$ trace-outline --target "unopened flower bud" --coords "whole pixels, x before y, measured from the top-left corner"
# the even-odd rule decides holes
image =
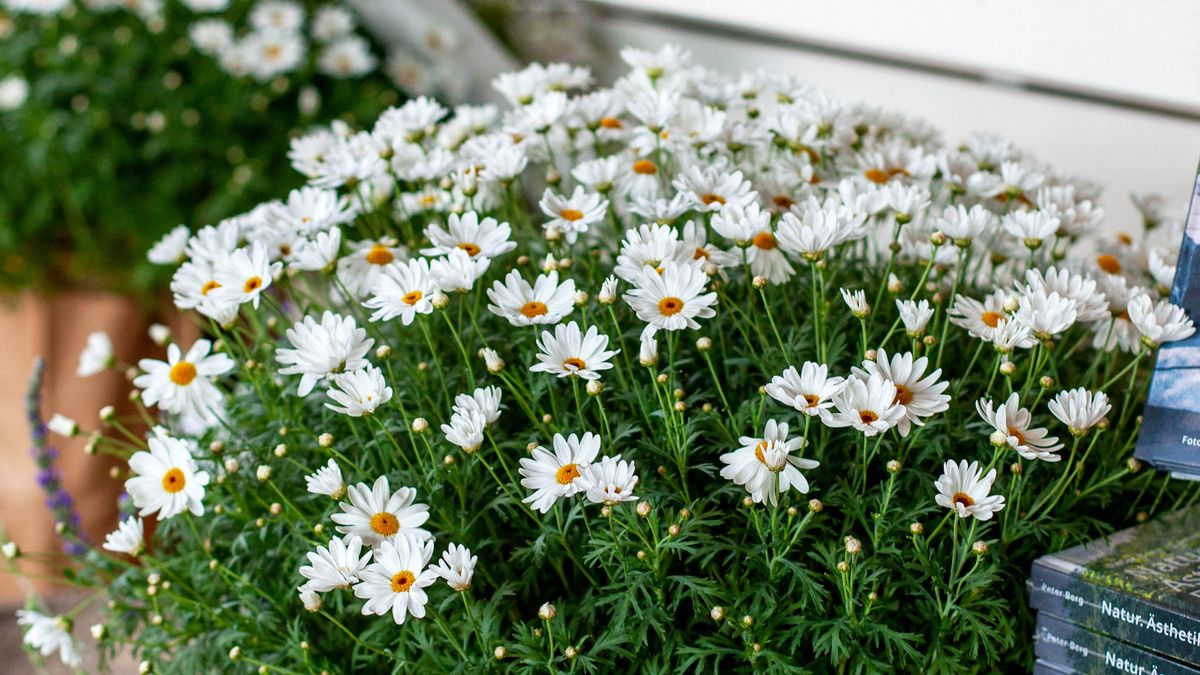
[[[707,337],[702,337],[696,340],[696,347],[699,351],[704,352],[709,351],[712,347],[712,340]]]
[[[1139,472],[1142,468],[1142,463],[1138,459],[1131,457],[1126,461],[1127,468],[1131,473],[1135,473]]]
[[[109,405],[101,408],[99,412],[99,417],[102,422],[106,424],[112,423],[116,418],[115,410],[113,406]]]
[[[857,539],[851,536],[847,536],[844,540],[845,547],[847,554],[855,555],[861,552],[862,546],[861,542]]]
[[[381,360],[385,360],[391,355],[392,351],[389,345],[380,345],[375,352],[377,358]]]
[[[919,522],[914,522],[910,524],[909,529],[910,533],[914,535],[919,535],[923,534],[924,530],[923,524]]]
[[[429,428],[429,423],[424,417],[418,417],[413,419],[411,426],[412,431],[419,434],[426,432]]]
[[[798,515],[799,511],[795,506],[789,506],[786,512],[789,518],[793,518]]]
[[[710,616],[714,621],[719,622],[724,619],[726,614],[725,609],[721,606],[714,606],[710,611]]]
[[[267,465],[261,465],[256,468],[255,475],[256,479],[262,482],[268,481],[271,477],[272,473],[271,467]]]
[[[936,345],[937,341],[936,337],[932,335],[925,335],[922,339],[922,343],[927,347],[931,347]]]
[[[225,469],[228,474],[234,474],[238,472],[240,468],[240,462],[235,458],[230,457],[225,460],[224,465]]]
[[[818,513],[822,511],[824,507],[823,501],[814,498],[809,500],[808,505],[808,510],[812,513]]]
[[[982,540],[978,540],[972,544],[972,552],[976,555],[981,556],[987,554],[989,549],[988,543]]]
[[[573,646],[567,646],[564,651],[564,655],[568,660],[572,660],[576,658],[578,654],[578,650]]]
[[[762,288],[766,286],[768,282],[767,278],[762,275],[756,275],[752,280],[752,285],[756,288]]]
[[[322,448],[327,448],[331,447],[334,441],[334,436],[329,433],[322,433],[318,438],[318,445]]]
[[[505,362],[494,349],[485,348],[481,350],[481,354],[484,359],[488,372],[495,374],[501,372],[505,367]]]
[[[302,588],[299,592],[299,597],[305,609],[309,612],[316,612],[321,609],[323,602],[321,596],[314,591]]]
[[[274,456],[281,458],[287,456],[288,449],[286,444],[280,443],[275,446],[273,450]]]
[[[577,291],[574,297],[574,304],[579,307],[587,305],[589,301],[589,294],[585,291]]]
[[[443,309],[448,306],[450,299],[446,294],[439,290],[433,293],[431,297],[431,303],[435,309]]]
[[[241,655],[241,650],[240,646],[235,646],[229,650],[229,659],[233,661],[237,661]]]
[[[544,621],[552,621],[557,615],[557,608],[552,604],[548,602],[541,605],[538,610],[538,617]]]
[[[1009,376],[1013,375],[1016,371],[1016,364],[1011,361],[1005,361],[1000,365],[999,370],[1000,374],[1005,376]]]
[[[542,422],[545,424],[550,424],[553,420],[553,416],[549,413],[545,413],[542,417]]]
[[[1048,389],[1053,387],[1055,383],[1054,379],[1049,376],[1043,376],[1039,379],[1039,383],[1042,388]]]
[[[686,409],[686,405],[684,401],[677,401],[674,405],[674,409],[678,412],[682,412]]]
[[[940,231],[934,231],[929,238],[931,244],[936,247],[944,245],[946,243],[947,239],[946,235]]]
[[[896,294],[900,293],[903,289],[903,285],[899,277],[894,274],[889,274],[887,285],[887,289],[889,293]]]
[[[103,437],[99,432],[93,432],[89,437],[84,447],[85,454],[94,455],[98,452],[98,445]]]
[[[212,454],[217,455],[221,454],[224,449],[224,442],[217,440],[213,440],[209,445],[209,450]]]
[[[686,519],[690,517],[691,513],[689,509],[685,508],[681,508],[678,513],[679,519]]]
[[[636,556],[638,560],[643,560],[647,557],[647,553],[643,550],[639,550],[636,552]]]
[[[1007,445],[1007,434],[999,430],[994,430],[989,436],[989,441],[992,446],[997,447],[1003,447]]]
[[[741,617],[741,622],[743,626],[748,627],[752,626],[754,622],[754,617],[748,614]]]
[[[665,373],[661,373],[656,376],[656,382],[659,384],[666,384],[669,380],[669,376]]]
[[[508,654],[507,649],[502,646],[496,646],[493,651],[493,655],[496,660],[502,660],[506,658]]]
[[[269,507],[269,512],[273,515],[279,515],[282,511],[282,507],[280,503],[274,501]]]
[[[750,508],[754,506],[754,502],[752,498],[748,496],[743,498],[742,503],[743,507]]]
[[[636,507],[636,512],[638,516],[645,518],[651,513],[652,507],[650,501],[640,501]]]
[[[171,339],[171,330],[166,326],[159,323],[154,323],[149,327],[148,332],[151,339],[156,345],[163,346],[167,344]]]
[[[671,524],[668,528],[668,535],[672,537],[676,537],[680,534],[681,528],[676,524]]]
[[[713,407],[711,403],[705,402],[707,403],[702,404],[701,408],[703,412],[708,413],[712,413]]]
[[[107,635],[107,628],[105,624],[99,623],[90,626],[90,631],[93,638],[97,641],[102,641]]]
[[[1015,475],[1021,475],[1023,472],[1023,467],[1020,462],[1016,462],[1010,465],[1010,472]]]
[[[877,357],[877,351],[873,349],[870,349],[865,352],[864,356],[865,360],[870,361],[875,361]]]
[[[894,474],[898,473],[902,467],[900,460],[893,459],[888,461],[886,465],[886,469],[889,473]]]
[[[604,391],[604,384],[599,380],[590,380],[585,387],[586,393],[590,396],[597,396]]]
[[[0,546],[0,551],[6,559],[12,560],[20,556],[21,552],[18,546],[15,542],[9,541]]]
[[[847,561],[843,560],[837,563],[836,568],[840,573],[847,573],[849,570],[849,565]]]

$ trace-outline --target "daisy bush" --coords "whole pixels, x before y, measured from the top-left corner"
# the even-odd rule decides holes
[[[135,398],[153,429],[144,437],[107,411],[90,447],[125,458],[126,517],[103,544],[71,562],[68,579],[108,602],[108,618],[92,630],[101,653],[130,647],[146,669],[184,672],[509,671],[959,672],[1026,669],[1033,659],[1024,583],[1032,558],[1197,499],[1200,487],[1172,482],[1131,458],[1154,347],[1193,334],[1193,322],[1165,298],[1182,219],[1158,199],[1138,199],[1146,221],[1110,241],[1094,184],[1070,178],[993,135],[947,144],[926,124],[834,97],[776,72],[726,75],[692,66],[685,50],[622,51],[631,70],[608,88],[594,88],[588,71],[562,64],[534,65],[494,81],[507,106],[446,108],[424,97],[385,112],[374,125],[348,133],[321,131],[293,140],[290,159],[309,184],[249,212],[170,241],[175,305],[195,312],[208,335],[129,367]],[[82,641],[69,619],[24,613],[28,643],[46,652]],[[97,337],[82,357],[85,373],[116,365],[111,344]]]

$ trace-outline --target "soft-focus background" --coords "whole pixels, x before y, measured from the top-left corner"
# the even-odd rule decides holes
[[[579,61],[591,64],[601,81],[622,68],[615,51],[623,44],[651,48],[673,41],[691,50],[698,64],[725,70],[757,68],[793,73],[841,98],[861,100],[927,120],[953,141],[976,131],[997,132],[1043,160],[1103,185],[1107,231],[1139,234],[1142,222],[1128,198],[1131,193],[1159,193],[1174,203],[1188,196],[1200,153],[1200,4],[1191,0],[1083,0],[1048,3],[1037,0],[923,0],[919,3],[714,0],[349,0],[382,58],[392,48],[420,54],[451,54],[455,57],[432,69],[418,60],[388,60],[391,85],[398,97],[434,92],[472,103],[491,99],[490,77],[529,59]],[[73,372],[88,332],[105,329],[113,337],[118,357],[127,363],[156,349],[145,335],[151,321],[173,322],[163,291],[144,279],[106,285],[103,294],[77,268],[44,284],[9,280],[0,291],[0,449],[0,521],[24,551],[57,551],[51,514],[37,485],[24,410],[25,382],[35,355],[50,360],[44,395],[45,417],[60,411],[92,429],[99,407],[125,400],[129,384],[114,374],[78,381]],[[96,539],[114,526],[117,482],[108,477],[108,464],[82,454],[83,439],[55,439],[64,484],[81,512],[84,530]],[[42,196],[0,181],[0,253],[19,256],[22,268],[45,268],[73,258],[73,243],[26,229],[19,206]],[[20,605],[28,587],[0,574],[0,661],[3,672],[25,672],[25,658],[7,654],[21,647],[10,609]],[[129,236],[129,242],[150,241],[179,222],[139,222],[123,226],[146,230]],[[105,268],[104,279],[133,274],[134,264]],[[0,43],[21,37],[3,32],[8,10],[0,9]],[[0,8],[25,3],[53,0],[0,0]],[[211,172],[230,172],[230,166],[213,166]],[[136,193],[109,201],[138,200]],[[106,103],[93,97],[90,111]],[[131,260],[142,256],[130,243]],[[0,81],[9,76],[0,60]],[[284,139],[291,128],[274,130]]]

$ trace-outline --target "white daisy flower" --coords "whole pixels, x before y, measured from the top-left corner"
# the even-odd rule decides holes
[[[519,472],[522,476],[521,485],[534,492],[523,500],[542,513],[547,513],[558,499],[570,497],[585,489],[586,485],[581,479],[583,473],[598,454],[600,449],[600,436],[587,431],[581,438],[575,434],[565,437],[557,432],[553,438],[553,454],[542,446],[535,447],[530,458],[521,458]]]
[[[607,306],[612,304],[617,300],[618,292],[618,281],[615,276],[609,275],[602,284],[597,297],[598,304]]]
[[[941,216],[935,220],[935,227],[953,241],[957,246],[964,247],[969,246],[972,241],[991,228],[996,217],[979,203],[973,206],[968,210],[963,204],[953,206],[947,206]]]
[[[460,215],[451,213],[448,217],[445,231],[435,223],[426,227],[425,234],[431,243],[430,247],[421,250],[422,254],[430,256],[445,255],[456,249],[463,250],[471,257],[482,256],[489,258],[495,258],[512,251],[516,248],[516,243],[511,241],[511,226],[507,223],[501,223],[489,216],[480,220],[478,214],[473,211],[468,211]]]
[[[772,420],[767,421],[762,437],[740,437],[741,447],[737,450],[720,456],[720,460],[726,465],[721,471],[721,476],[746,488],[755,503],[768,502],[773,506],[778,504],[779,495],[793,488],[802,493],[807,493],[809,486],[801,471],[815,468],[820,465],[817,461],[805,459],[793,454],[807,445],[802,437],[788,439],[789,425]]]
[[[919,303],[914,301],[896,299],[896,305],[902,322],[905,327],[907,335],[912,338],[920,338],[925,332],[928,322],[932,319],[934,312],[927,300],[922,299]]]
[[[488,423],[482,411],[474,408],[455,409],[448,424],[441,425],[441,430],[445,435],[448,442],[459,447],[466,453],[473,453],[482,445]]]
[[[1008,318],[999,322],[992,333],[990,341],[997,352],[1006,354],[1016,349],[1028,349],[1039,343],[1029,326]]]
[[[568,278],[560,286],[556,270],[538,276],[533,285],[523,279],[519,271],[514,269],[507,274],[503,282],[497,280],[487,292],[490,303],[488,307],[489,311],[508,320],[512,325],[521,326],[558,323],[573,310],[576,289],[574,280]]]
[[[380,274],[375,284],[369,291],[369,297],[363,302],[364,306],[376,310],[369,319],[373,321],[390,320],[400,316],[402,324],[406,326],[413,322],[417,314],[429,314],[433,312],[432,297],[438,289],[430,269],[429,261],[423,258],[417,258],[404,263],[396,263],[386,266]]]
[[[145,550],[144,523],[141,517],[131,516],[120,522],[117,529],[107,534],[102,547],[106,550],[126,554],[137,557]]]
[[[148,439],[149,451],[138,451],[129,460],[129,467],[135,475],[125,481],[125,490],[131,497],[141,516],[156,514],[159,520],[169,519],[187,510],[197,517],[204,514],[202,501],[205,495],[205,487],[209,482],[209,473],[199,470],[186,443],[178,439],[156,434]]]
[[[429,599],[424,589],[435,582],[438,577],[434,571],[426,568],[433,551],[433,542],[416,540],[406,537],[385,541],[375,553],[375,560],[361,573],[361,581],[354,586],[355,596],[366,600],[362,609],[363,614],[384,616],[390,613],[397,625],[402,625],[409,615],[419,619],[425,617],[425,605]]]
[[[328,272],[333,270],[339,256],[342,236],[340,228],[335,226],[326,231],[316,233],[312,239],[303,239],[298,242],[287,259],[291,268],[305,271]]]
[[[942,474],[934,484],[938,494],[934,497],[937,504],[953,511],[961,518],[972,516],[981,521],[990,520],[995,513],[1003,509],[1005,505],[1005,497],[998,495],[988,495],[997,474],[996,469],[991,469],[984,477],[977,461],[969,464],[964,460],[957,463],[948,459],[944,465]]]
[[[381,369],[368,364],[364,369],[337,374],[330,377],[330,387],[326,394],[335,403],[326,403],[326,407],[339,413],[354,417],[374,414],[378,408],[390,400],[393,393],[392,387],[388,386]]]
[[[142,390],[142,400],[148,406],[157,405],[165,411],[181,414],[190,414],[204,418],[211,418],[221,406],[222,395],[213,382],[216,377],[226,374],[235,368],[235,362],[225,354],[210,354],[211,344],[208,340],[197,340],[184,355],[177,344],[172,343],[167,346],[167,362],[151,359],[141,359],[138,365],[142,373],[133,380],[134,385]]]
[[[446,256],[433,259],[429,264],[432,277],[437,287],[442,291],[447,293],[452,292],[465,293],[473,289],[475,282],[485,274],[490,264],[490,259],[482,255],[472,257],[465,251],[461,249],[455,249]]]
[[[580,377],[586,380],[596,380],[601,378],[600,371],[612,368],[610,359],[620,351],[608,351],[609,337],[600,333],[595,326],[590,326],[584,334],[576,322],[572,322],[555,326],[553,334],[548,331],[543,331],[537,343],[540,352],[535,356],[540,361],[529,369],[533,372],[543,372],[555,374],[559,377]]]
[[[938,382],[941,370],[937,369],[925,376],[930,361],[925,357],[916,358],[910,353],[892,355],[890,360],[886,351],[879,349],[876,361],[864,361],[862,369],[856,368],[852,369],[853,374],[862,381],[877,376],[881,379],[892,383],[895,389],[895,404],[903,410],[903,415],[897,422],[898,429],[902,436],[907,436],[913,424],[923,426],[923,419],[948,410],[950,397],[942,393],[949,387],[949,382]]]
[[[463,592],[470,588],[478,557],[472,554],[468,548],[454,543],[450,543],[437,564],[430,568],[437,576],[442,578],[455,592]]]
[[[973,337],[987,341],[991,341],[997,328],[1001,323],[1009,320],[1009,315],[1005,308],[1005,299],[1001,293],[994,293],[985,297],[983,302],[961,295],[956,295],[953,304],[948,313],[948,319],[951,323],[964,329]]]
[[[641,334],[639,342],[639,363],[644,366],[651,367],[657,363],[658,357],[658,344],[653,330],[649,328]]]
[[[1027,327],[1037,339],[1045,341],[1054,339],[1075,324],[1077,303],[1072,299],[1062,296],[1056,292],[1040,288],[1029,287],[1019,296],[1017,309],[1012,316],[1013,320]]]
[[[976,410],[992,429],[1002,435],[1004,444],[1016,450],[1019,455],[1025,459],[1058,462],[1062,458],[1056,453],[1064,447],[1056,437],[1049,437],[1047,429],[1032,427],[1032,415],[1030,411],[1020,407],[1018,394],[1014,391],[1004,403],[994,407],[991,399],[981,399],[976,402]]]
[[[421,527],[429,519],[429,510],[427,505],[415,502],[416,489],[403,486],[392,493],[386,476],[380,476],[371,487],[362,482],[348,487],[348,500],[338,503],[342,512],[333,514],[330,518],[338,525],[337,530],[344,535],[361,538],[365,543],[374,547],[385,541],[410,538],[422,541],[430,538],[430,533]]]
[[[366,240],[350,244],[350,253],[337,262],[337,279],[354,298],[361,298],[370,293],[382,275],[384,270],[406,258],[406,250],[397,246],[394,240],[385,238],[380,240]]]
[[[24,643],[37,651],[44,657],[49,656],[57,651],[60,659],[67,667],[78,668],[82,663],[82,658],[71,635],[71,621],[65,617],[51,617],[32,610],[17,609],[18,625],[27,627],[23,639]]]
[[[1062,390],[1047,406],[1054,416],[1066,425],[1074,436],[1083,436],[1104,418],[1112,407],[1106,394],[1099,391],[1093,393],[1081,387],[1071,390]]]
[[[771,212],[762,209],[756,201],[743,205],[734,204],[725,206],[712,216],[711,223],[713,230],[718,234],[732,241],[739,247],[749,247],[759,235],[766,234],[774,240],[770,230]]]
[[[581,475],[581,487],[589,501],[599,504],[612,505],[637,499],[634,492],[639,479],[636,473],[635,462],[623,460],[620,455],[614,457],[606,456],[599,461],[588,465]]]
[[[167,233],[150,248],[147,257],[150,262],[159,265],[178,265],[185,259],[188,242],[191,236],[190,230],[184,225],[178,225]]]
[[[837,212],[817,207],[805,207],[798,216],[793,210],[783,214],[777,226],[776,236],[780,245],[784,250],[812,261],[819,260],[829,250],[841,243],[865,236],[866,230],[856,221],[852,223],[844,222]]]
[[[578,163],[572,170],[571,176],[581,185],[589,190],[602,194],[608,194],[618,181],[622,171],[622,164],[620,158],[616,156],[607,156]]]
[[[80,353],[77,373],[78,377],[88,377],[99,373],[115,365],[112,342],[106,332],[98,331],[88,335],[84,348]]]
[[[871,310],[870,306],[867,301],[865,291],[858,289],[851,290],[841,287],[840,292],[844,302],[851,311],[852,315],[857,318],[862,318],[868,316]]]
[[[705,293],[707,278],[701,270],[691,265],[666,264],[661,274],[650,268],[643,269],[635,281],[635,287],[624,294],[624,298],[641,320],[659,330],[681,330],[685,328],[699,329],[698,318],[710,318],[716,315],[712,306],[717,303],[717,294],[713,292]]]
[[[344,482],[343,475],[339,465],[331,457],[326,465],[317,469],[314,473],[304,476],[308,493],[327,496],[335,500],[340,500],[346,493],[347,488]]]
[[[1157,304],[1153,304],[1149,296],[1145,294],[1139,294],[1128,303],[1127,310],[1130,322],[1136,327],[1144,344],[1152,349],[1164,343],[1186,339],[1195,333],[1195,326],[1183,308],[1165,299],[1160,300]]]
[[[721,210],[726,205],[746,205],[755,199],[756,195],[749,181],[745,179],[741,171],[736,170],[729,172],[718,166],[707,165],[696,163],[675,177],[673,185],[678,191],[687,195],[691,198],[694,208],[701,212]]]
[[[563,234],[568,244],[573,244],[579,235],[587,232],[590,226],[602,220],[607,212],[608,201],[598,194],[585,192],[583,186],[577,186],[572,194],[568,197],[560,195],[550,188],[546,189],[539,203],[540,209],[552,219],[542,225],[547,233],[555,231]]]
[[[657,224],[643,224],[637,228],[628,230],[622,242],[614,272],[618,277],[630,283],[636,283],[639,276],[646,268],[660,273],[668,261],[677,260],[681,262],[698,265],[689,253],[680,257],[678,232],[669,226]]]
[[[299,567],[299,573],[308,580],[300,588],[315,592],[327,592],[348,588],[360,580],[360,576],[371,560],[373,551],[369,550],[363,553],[363,540],[357,537],[349,537],[345,539],[335,536],[329,541],[328,546],[318,546],[316,550],[308,552],[306,556],[311,564]]]
[[[225,261],[218,261],[214,267],[214,280],[220,285],[211,291],[217,299],[238,304],[250,303],[257,309],[263,291],[271,285],[273,278],[281,269],[282,263],[272,263],[266,247],[259,242],[254,242],[249,249],[243,247],[236,250]]]
[[[905,417],[905,407],[897,403],[897,389],[894,383],[876,372],[865,379],[854,377],[848,378],[840,389],[833,397],[834,412],[827,417],[822,417],[822,421],[832,427],[851,427],[867,436],[872,436],[885,431],[900,423]]]
[[[317,383],[337,373],[356,371],[368,365],[366,354],[374,343],[374,339],[368,337],[365,329],[358,327],[353,317],[339,316],[329,311],[324,311],[319,324],[312,316],[307,316],[286,331],[288,341],[292,348],[279,348],[276,352],[276,361],[286,366],[278,371],[283,375],[302,374],[297,394],[302,397],[308,395]]]
[[[371,52],[369,42],[360,36],[347,36],[332,41],[320,51],[317,61],[317,66],[319,71],[334,77],[343,78],[360,77],[372,71],[378,64],[378,60]]]
[[[674,258],[676,260],[685,259],[689,254],[693,260],[701,263],[706,273],[711,273],[713,269],[720,270],[737,264],[739,258],[733,253],[719,248],[707,242],[707,231],[702,222],[698,225],[694,220],[689,220],[684,224],[682,236],[678,244],[678,250]]]
[[[494,386],[476,388],[470,395],[460,394],[455,397],[454,412],[478,411],[483,418],[486,425],[490,426],[499,419],[501,412],[500,406],[502,395],[501,388]]]
[[[1043,241],[1056,233],[1060,225],[1060,218],[1044,211],[1023,210],[1007,214],[1002,220],[1002,224],[1006,232],[1025,243],[1028,248],[1035,249],[1040,247]]]
[[[1075,302],[1076,320],[1083,323],[1089,323],[1108,317],[1107,302],[1104,293],[1098,290],[1097,281],[1077,273],[1073,273],[1064,268],[1051,267],[1046,270],[1031,269],[1026,271],[1026,279],[1028,287],[1056,293]]]
[[[774,376],[765,388],[766,393],[776,400],[809,416],[827,417],[833,404],[833,398],[841,389],[845,380],[840,376],[828,376],[828,368],[824,363],[804,362],[799,373],[794,366],[790,366],[780,375]]]

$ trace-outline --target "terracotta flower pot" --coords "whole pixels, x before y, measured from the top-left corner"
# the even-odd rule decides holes
[[[113,458],[85,455],[86,433],[99,428],[98,410],[111,404],[121,413],[134,412],[127,398],[131,387],[123,373],[108,371],[83,380],[76,375],[78,356],[90,332],[103,330],[112,338],[117,361],[133,364],[140,357],[161,354],[162,349],[151,342],[146,332],[152,321],[151,313],[133,299],[111,294],[92,292],[66,292],[51,296],[31,292],[0,297],[0,335],[4,335],[0,358],[0,373],[4,373],[4,386],[0,392],[0,455],[4,469],[0,473],[0,518],[10,537],[25,552],[61,552],[45,496],[38,486],[37,468],[30,452],[30,437],[25,408],[26,383],[36,357],[43,356],[47,367],[42,394],[44,419],[58,412],[77,421],[84,433],[71,439],[51,434],[50,442],[58,451],[57,468],[81,518],[82,530],[90,541],[99,542],[117,523],[117,497],[122,489],[122,480],[109,475],[116,462]],[[25,581],[0,574],[0,601],[23,598]],[[189,344],[196,331],[190,325],[181,341]]]

